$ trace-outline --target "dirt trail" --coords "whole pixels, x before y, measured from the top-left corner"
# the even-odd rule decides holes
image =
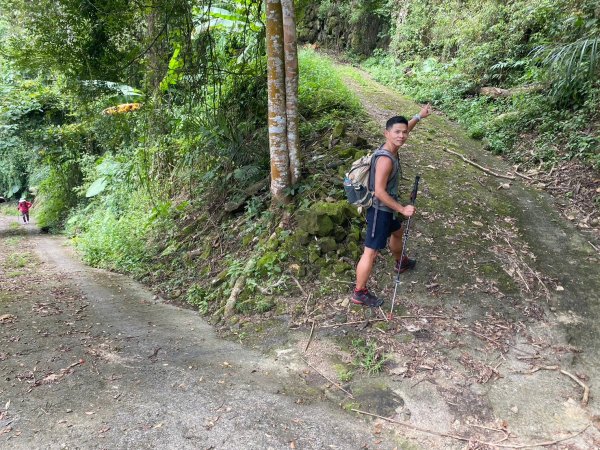
[[[349,420],[342,411],[325,401],[293,371],[238,344],[218,339],[211,328],[194,312],[158,303],[148,291],[126,277],[86,267],[74,257],[63,239],[35,233],[33,225],[17,225],[17,218],[0,217],[0,448],[105,448],[284,449],[363,448],[394,448],[398,443],[380,434],[374,435],[364,421]]]
[[[357,376],[348,385],[363,409],[426,429],[472,440],[470,448],[495,448],[484,443],[495,443],[498,448],[557,441],[548,448],[600,449],[600,405],[598,401],[600,374],[600,259],[593,233],[585,234],[559,216],[549,197],[522,182],[489,176],[443,150],[450,149],[499,173],[507,174],[513,169],[483,150],[481,143],[467,138],[463,130],[440,115],[433,115],[418,124],[400,155],[407,191],[416,174],[421,174],[421,190],[408,253],[418,258],[417,270],[402,276],[398,314],[406,316],[362,330],[355,325],[340,326],[335,323],[359,320],[362,313],[341,300],[331,303],[317,319],[323,325],[314,341],[321,343],[310,356],[321,369],[335,373],[340,361],[348,361],[348,340],[359,335],[378,345],[389,359],[385,376],[376,378]],[[352,67],[342,67],[346,83],[358,96],[373,120],[371,145],[380,144],[383,125],[391,115],[401,114],[411,117],[420,108]],[[371,287],[389,301],[393,291],[393,263],[387,253],[377,262]],[[410,430],[401,426],[390,426],[398,432],[418,439],[425,448],[465,449],[465,441]],[[591,396],[587,404],[583,404],[584,386],[591,387]],[[392,394],[398,404],[380,408]]]

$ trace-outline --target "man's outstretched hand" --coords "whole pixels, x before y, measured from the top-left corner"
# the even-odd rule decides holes
[[[431,105],[429,103],[424,106],[423,106],[419,114],[421,118],[424,118],[430,115],[432,111],[431,109]]]

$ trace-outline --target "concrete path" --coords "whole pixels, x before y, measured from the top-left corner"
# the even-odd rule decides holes
[[[37,234],[33,225],[15,225],[18,219],[2,217],[0,221],[0,379],[0,448],[22,449],[93,448],[122,449],[158,448],[181,449],[326,449],[395,448],[398,443],[373,431],[369,425],[319,398],[297,373],[236,343],[219,339],[197,313],[156,302],[150,292],[126,277],[86,267],[72,253],[62,238]]]

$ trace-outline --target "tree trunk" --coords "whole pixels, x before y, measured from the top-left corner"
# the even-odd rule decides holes
[[[290,175],[290,181],[291,185],[295,185],[299,181],[301,168],[299,147],[298,124],[298,62],[295,13],[293,0],[281,0],[283,16],[283,32],[284,42],[285,64],[286,104],[287,126],[287,145],[289,157]]]
[[[267,61],[269,142],[271,163],[271,185],[272,203],[277,204],[285,203],[289,200],[285,190],[290,186],[289,155],[287,145],[286,94],[285,81],[285,66],[282,9],[280,0],[266,0],[266,13]]]

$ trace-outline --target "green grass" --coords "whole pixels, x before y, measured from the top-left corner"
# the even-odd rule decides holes
[[[546,94],[533,92],[493,100],[485,96],[473,95],[473,82],[463,73],[457,64],[443,64],[434,58],[399,63],[392,56],[372,57],[364,63],[364,68],[379,82],[395,89],[415,101],[422,103],[430,102],[450,118],[457,121],[466,128],[470,137],[483,140],[487,148],[495,154],[504,154],[514,162],[532,165],[544,164],[550,166],[561,160],[577,158],[596,168],[600,168],[600,157],[597,151],[600,141],[589,126],[598,119],[597,99],[600,95],[599,87],[590,87],[588,91],[589,100],[572,112],[558,108]],[[530,141],[524,150],[518,151],[518,145],[524,136]]]
[[[4,203],[0,204],[0,213],[1,215],[12,216],[20,216],[20,212],[17,209],[17,203],[15,202],[6,202],[8,203]]]
[[[335,368],[338,379],[342,382],[348,382],[352,380],[354,376],[354,371],[346,365],[344,364],[336,364],[334,368]]]
[[[7,256],[5,262],[5,268],[16,269],[26,267],[30,261],[30,258],[28,254],[16,253]]]
[[[114,212],[103,203],[96,204],[94,209],[87,208],[76,213],[67,221],[67,232],[74,236],[73,241],[87,263],[93,266],[135,274],[143,273],[147,268],[147,263],[151,255],[151,251],[148,245],[148,235],[150,227],[157,224],[158,216],[164,213],[153,210],[152,206],[142,194],[134,193],[122,204],[119,212]],[[114,198],[106,197],[106,202],[115,202]]]
[[[379,348],[377,346],[376,342],[369,342],[362,338],[352,340],[352,345],[355,357],[354,361],[354,365],[371,375],[379,374],[383,370],[384,365],[388,358],[388,356],[380,352]]]
[[[301,131],[307,127],[317,130],[327,128],[337,120],[355,118],[359,114],[363,114],[363,110],[360,102],[356,95],[343,83],[341,71],[330,58],[308,49],[302,49],[299,54],[300,77],[299,84],[299,109],[302,117],[301,126]]]
[[[11,271],[6,274],[6,278],[17,278],[25,274],[25,272],[21,271]]]
[[[14,236],[10,236],[12,237],[7,237],[4,241],[4,242],[7,246],[12,247],[18,245],[22,240],[22,238]]]

